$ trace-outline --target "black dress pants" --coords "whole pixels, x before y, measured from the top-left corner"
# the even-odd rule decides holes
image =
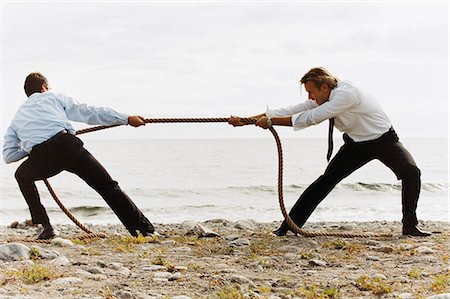
[[[101,164],[83,147],[83,143],[79,138],[67,133],[61,132],[45,142],[35,146],[26,161],[21,164],[16,171],[15,176],[21,191],[29,207],[33,223],[46,225],[50,223],[46,210],[41,203],[38,191],[34,181],[46,179],[53,176],[64,170],[71,172],[77,175],[100,194],[115,213],[127,229],[133,236],[138,236],[136,231],[140,231],[144,236],[154,232],[154,227],[127,195],[120,188],[117,182],[113,180]]]
[[[399,141],[398,137],[392,127],[388,132],[373,141],[355,142],[345,133],[343,137],[345,142],[338,152],[328,165],[324,173],[304,191],[289,213],[293,221],[301,228],[318,205],[332,190],[340,181],[373,159],[378,159],[395,173],[398,179],[402,181],[402,210],[403,216],[402,221],[403,225],[408,227],[417,225],[417,221],[416,210],[421,186],[420,171],[411,155]],[[284,220],[282,227],[287,230],[288,226]]]

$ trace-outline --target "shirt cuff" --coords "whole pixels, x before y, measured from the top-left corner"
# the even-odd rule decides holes
[[[266,109],[266,113],[265,111],[266,117],[271,118],[274,116],[272,111],[271,110],[267,104]]]

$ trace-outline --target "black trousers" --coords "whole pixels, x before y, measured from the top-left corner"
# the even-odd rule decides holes
[[[120,188],[117,182],[113,180],[104,168],[83,146],[83,142],[78,138],[70,134],[61,132],[45,142],[35,146],[26,161],[21,164],[16,171],[15,176],[21,191],[29,207],[33,223],[46,225],[50,223],[49,218],[45,209],[41,203],[38,191],[35,184],[35,181],[51,177],[65,170],[76,174],[90,186],[97,191],[112,209],[127,229],[132,235],[137,236],[137,230],[141,232],[144,236],[154,232],[154,227],[127,195]]]
[[[416,213],[417,204],[421,186],[420,171],[411,155],[399,141],[398,135],[391,129],[386,133],[373,141],[355,142],[345,133],[343,137],[345,142],[338,152],[328,165],[324,173],[304,191],[289,213],[293,221],[301,228],[318,205],[332,190],[340,181],[373,159],[377,159],[391,169],[402,182],[402,209],[403,215],[402,222],[404,226],[413,226],[418,223]],[[286,230],[288,227],[286,221],[282,225]]]

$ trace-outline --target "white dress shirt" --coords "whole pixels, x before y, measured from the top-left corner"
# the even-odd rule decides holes
[[[266,115],[269,117],[291,116],[292,123],[294,130],[298,130],[321,123],[322,121],[335,117],[334,125],[340,131],[346,133],[356,142],[373,140],[379,137],[388,131],[392,125],[390,120],[377,100],[366,92],[358,88],[351,81],[339,81],[337,87],[332,90],[330,94],[329,100],[321,105],[312,100],[307,100],[304,102],[284,108],[276,109],[271,109],[267,108]]]
[[[9,163],[20,160],[29,154],[34,146],[43,142],[49,139],[64,129],[71,134],[75,134],[75,130],[69,121],[82,122],[93,125],[105,125],[128,124],[128,115],[119,113],[109,108],[88,106],[87,104],[82,104],[61,93],[48,91],[43,93],[34,93],[23,103],[16,113],[7,131],[4,139],[3,154],[4,162]]]

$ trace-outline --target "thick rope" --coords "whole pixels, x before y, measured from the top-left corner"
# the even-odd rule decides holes
[[[370,234],[354,233],[332,232],[313,232],[304,230],[296,225],[287,212],[284,204],[283,193],[283,158],[281,141],[277,133],[273,127],[269,128],[275,140],[278,152],[278,192],[280,208],[286,222],[294,233],[297,233],[305,237],[324,236],[331,236],[347,238],[360,237],[360,238],[377,237],[390,237],[393,235],[385,234]],[[230,118],[153,118],[149,119],[145,119],[145,123],[209,123],[228,122]],[[44,181],[51,195],[60,207],[75,224],[89,234],[81,238],[90,238],[91,234],[94,237],[104,237],[104,234],[94,234],[77,220],[64,206],[55,193],[48,181],[45,178]],[[75,133],[78,135],[119,126],[120,125],[114,125],[112,126],[98,126],[79,130]],[[241,118],[240,120],[245,123],[250,124],[256,123],[257,119],[251,118]],[[46,240],[41,240],[45,242]]]

